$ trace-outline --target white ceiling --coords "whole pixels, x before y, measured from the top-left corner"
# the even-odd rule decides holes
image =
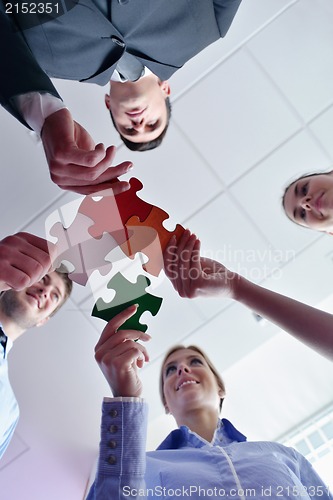
[[[121,146],[103,105],[104,89],[74,82],[57,81],[56,85],[77,121],[87,128],[98,142],[120,145],[116,161],[132,159],[135,167],[131,175],[140,178],[144,185],[141,197],[170,213],[169,228],[179,222],[199,234],[205,251],[257,282],[311,304],[319,304],[332,293],[333,271],[333,241],[330,237],[296,227],[284,217],[280,204],[283,187],[298,174],[328,168],[333,164],[332,122],[333,118],[333,3],[329,0],[317,0],[315,9],[311,0],[244,0],[227,37],[205,50],[172,77],[173,118],[164,144],[157,150],[145,153],[131,153]],[[12,443],[0,465],[1,500],[81,500],[97,449],[102,396],[111,394],[93,358],[93,348],[104,325],[103,321],[89,316],[95,300],[90,287],[76,287],[72,298],[58,315],[42,329],[30,331],[17,341],[10,355],[11,378],[21,409],[21,419]],[[153,278],[152,292],[165,298],[159,313],[154,319],[147,313],[144,318],[153,337],[149,347],[151,361],[142,371],[146,397],[150,404],[151,429],[148,447],[158,444],[161,429],[174,424],[163,413],[158,399],[157,382],[160,359],[164,351],[175,342],[196,343],[204,348],[224,375],[228,393],[223,414],[252,439],[275,439],[333,401],[333,365],[326,360],[266,322],[258,322],[250,311],[237,304],[217,299],[188,301],[178,298],[167,281]],[[2,183],[0,205],[2,220],[0,238],[23,229],[45,237],[45,221],[50,214],[78,196],[61,191],[50,181],[42,149],[25,129],[1,109]],[[132,278],[142,271],[140,260],[136,260],[123,274]]]

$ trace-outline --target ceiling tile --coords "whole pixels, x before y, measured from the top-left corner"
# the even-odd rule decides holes
[[[329,157],[330,155],[331,165],[333,162],[333,147],[332,134],[333,112],[333,105],[328,110],[321,115],[310,124],[309,127],[321,143],[328,153]],[[317,170],[318,166],[315,166],[314,170]]]
[[[161,208],[170,214],[170,221],[167,222],[166,227],[172,228],[176,223],[181,222],[206,204],[209,200],[223,189],[223,185],[220,179],[207,163],[202,155],[202,151],[200,141],[197,148],[193,147],[193,142],[189,141],[187,137],[180,133],[175,124],[171,124],[164,142],[160,147],[152,151],[136,153],[129,152],[124,147],[117,153],[117,161],[131,160],[135,164],[128,177],[138,177],[145,187],[137,195],[148,202]]]
[[[224,405],[223,415],[231,419],[234,425],[247,435],[249,440],[274,440],[313,415],[332,402],[333,364],[321,356],[283,332],[282,332],[260,346],[240,362],[235,364],[224,372],[224,378],[226,385],[227,395]]]
[[[1,221],[1,237],[14,233],[21,229],[23,225],[32,219],[62,194],[58,187],[50,181],[48,167],[41,144],[37,144],[35,137],[2,108],[0,106],[1,134],[0,142],[1,146],[1,165],[2,179],[6,181],[2,186],[1,192],[0,209],[2,214],[8,214]],[[17,138],[14,142],[12,138]]]
[[[191,86],[196,84],[201,79],[218,64],[236,50],[263,27],[282,12],[287,7],[293,5],[295,0],[262,0],[243,0],[241,3],[230,29],[225,37],[212,44],[200,53],[172,76],[171,83],[172,92],[171,99],[178,99],[180,95],[188,90]]]
[[[4,469],[8,466],[13,466],[13,462],[19,458],[23,454],[29,451],[29,444],[24,441],[16,430],[12,439],[6,451],[5,455],[1,458],[0,467],[0,476],[2,479],[2,473]]]
[[[43,327],[32,329],[15,342],[15,346],[10,353],[10,378],[21,410],[20,427],[20,435],[28,444],[30,433],[63,445],[80,449],[86,447],[95,449],[99,436],[100,406],[102,397],[109,394],[109,389],[94,359],[94,347],[99,337],[96,330],[92,328],[81,312],[70,309],[70,304],[68,304]],[[25,366],[28,352],[29,367]],[[80,433],[72,431],[80,427]],[[81,418],[77,419],[78,410]],[[23,375],[21,367],[25,367]]]
[[[319,239],[311,244],[292,259],[279,271],[273,276],[264,281],[264,285],[278,292],[292,297],[300,301],[315,305],[321,302],[332,293],[333,273],[333,237],[329,235],[322,235]]]
[[[299,129],[301,125],[270,81],[247,54],[242,50],[218,67],[177,101],[177,108],[174,113],[174,118],[178,125],[193,144],[199,147],[202,155],[226,184],[231,183],[285,140]]]
[[[230,307],[223,311],[211,321],[206,322],[201,328],[197,330],[186,338],[186,344],[194,344],[202,347],[212,360],[220,373],[225,370],[255,349],[264,342],[268,340],[277,333],[277,327],[270,323],[258,321],[255,315],[250,310],[243,306],[235,303]]]
[[[303,0],[296,3],[292,8],[288,9],[249,42],[248,46],[252,53],[269,74],[272,80],[281,90],[292,105],[306,121],[310,119],[332,102],[333,68],[333,54],[331,48],[333,44],[333,34],[331,16],[327,14],[327,9],[332,9],[330,0],[322,0],[317,3],[314,10],[312,0]]]
[[[148,333],[152,334],[152,340],[147,344],[147,348],[150,354],[152,360],[162,355],[173,345],[177,343],[181,343],[184,338],[192,331],[200,327],[204,321],[202,314],[192,305],[194,301],[186,299],[180,298],[171,285],[169,281],[165,278],[163,282],[153,293],[164,298],[161,308],[156,317],[150,321],[150,313],[145,313],[141,320],[149,321],[149,328]]]
[[[260,282],[277,269],[286,257],[281,251],[277,252],[264,236],[260,225],[254,225],[248,217],[250,211],[246,206],[242,211],[228,194],[223,194],[216,198],[200,212],[193,217],[186,221],[186,225],[200,238],[202,247],[201,251],[203,255],[222,263],[229,268],[256,282]],[[195,305],[205,317],[209,318],[230,305],[230,300],[218,298],[199,298],[195,300]]]
[[[298,226],[287,219],[281,205],[281,201],[285,186],[302,174],[311,172],[317,169],[326,169],[329,165],[329,159],[318,145],[307,132],[303,132],[293,137],[232,186],[230,190],[256,226],[264,233],[275,249],[284,252],[296,252],[318,238],[320,234]]]

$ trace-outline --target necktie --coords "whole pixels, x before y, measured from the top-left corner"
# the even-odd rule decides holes
[[[124,52],[122,56],[118,62],[116,68],[121,75],[128,80],[132,81],[136,81],[143,75],[144,71],[144,67],[138,59],[132,55],[126,52]]]
[[[0,328],[0,343],[3,347],[4,352],[3,357],[4,359],[6,354],[7,337],[3,331],[1,327]]]

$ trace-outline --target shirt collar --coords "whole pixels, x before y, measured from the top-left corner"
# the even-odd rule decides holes
[[[123,83],[127,82],[127,79],[125,79],[121,76],[117,70],[114,70],[114,71],[111,77],[110,83],[112,86],[112,82],[119,82]],[[144,69],[144,74],[139,78],[141,79],[153,73],[150,70],[150,69],[145,66]]]
[[[214,438],[218,437],[216,438],[222,437],[227,438],[232,442],[236,441],[237,442],[243,442],[247,440],[246,436],[244,435],[234,427],[232,423],[227,419],[223,418],[224,419],[220,420],[215,433],[212,444],[219,444],[215,442]]]
[[[8,353],[10,351],[13,345],[13,341],[7,336],[6,354],[6,358]]]
[[[194,433],[193,434],[187,426],[181,426],[181,427],[171,432],[161,444],[159,445],[158,450],[169,449],[178,449],[187,446],[192,441],[195,446],[204,446],[206,442]],[[236,429],[230,421],[226,419],[218,420],[218,424],[211,443],[214,446],[221,446],[233,443],[234,442],[244,442],[248,438]]]
[[[6,333],[4,328],[2,324],[0,322],[0,325],[3,331],[7,337],[6,352],[5,358],[7,358],[8,353],[12,347],[13,346],[13,342],[10,338]],[[3,353],[4,349],[2,345],[0,343],[0,357],[3,358]]]

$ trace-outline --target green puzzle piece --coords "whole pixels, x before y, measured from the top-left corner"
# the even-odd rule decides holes
[[[139,275],[135,284],[129,281],[120,273],[116,273],[108,283],[107,287],[115,290],[116,294],[112,301],[107,303],[100,297],[95,304],[91,315],[102,319],[108,322],[110,320],[119,313],[128,307],[133,304],[138,304],[138,308],[135,314],[122,325],[120,329],[130,329],[139,330],[145,332],[148,327],[138,321],[145,311],[150,311],[154,317],[159,310],[163,299],[146,292],[146,288],[151,284],[150,280],[143,275]]]

